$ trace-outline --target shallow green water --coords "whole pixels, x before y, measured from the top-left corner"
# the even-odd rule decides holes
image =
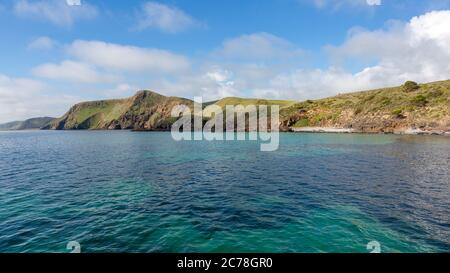
[[[281,134],[280,149],[275,152],[261,152],[259,143],[246,141],[206,141],[174,142],[169,133],[156,133],[68,131],[58,132],[37,131],[33,132],[0,132],[0,252],[67,252],[66,243],[75,239],[81,244],[83,252],[368,252],[366,246],[369,241],[379,241],[382,252],[429,252],[450,251],[450,139],[442,137],[377,135],[313,134]]]

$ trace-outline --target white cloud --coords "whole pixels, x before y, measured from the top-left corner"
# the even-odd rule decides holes
[[[125,83],[120,83],[114,87],[105,91],[101,92],[105,98],[123,98],[128,97],[133,95],[139,90],[143,89],[131,84]]]
[[[241,90],[238,89],[233,80],[235,77],[232,72],[221,67],[213,65],[215,66],[207,66],[195,71],[179,75],[173,79],[160,78],[151,81],[150,85],[152,89],[167,95],[174,96],[179,96],[188,98],[192,98],[195,96],[203,96],[204,101],[208,101],[230,96],[235,96],[242,95]]]
[[[87,63],[102,67],[106,69],[129,71],[135,71],[162,72],[164,73],[184,70],[190,67],[189,61],[186,57],[172,53],[168,51],[164,50],[149,48],[144,48],[107,43],[99,41],[87,41],[79,40],[72,43],[68,48],[68,53]]]
[[[58,116],[65,112],[73,104],[79,101],[79,98],[59,94],[57,95],[50,95],[45,93],[45,91],[48,87],[41,82],[29,79],[17,78],[13,78],[0,74],[0,123],[8,122],[10,121],[27,119],[32,117],[51,116]]]
[[[37,38],[31,42],[28,46],[28,49],[31,50],[50,50],[54,48],[57,43],[57,42],[48,37],[43,36],[38,38]]]
[[[326,8],[330,8],[333,10],[338,10],[342,8],[348,7],[352,8],[361,7],[373,6],[377,6],[381,5],[382,1],[383,0],[297,0],[301,3],[307,3],[311,4],[311,3],[316,7],[321,9]]]
[[[56,80],[60,80],[76,82],[81,83],[104,83],[113,82],[117,80],[116,76],[107,75],[100,73],[93,67],[87,64],[71,61],[64,61],[59,64],[54,64],[50,63],[41,65],[33,69],[33,74],[37,76],[51,79]]]
[[[381,0],[366,0],[368,5],[370,6],[379,5],[377,6],[381,5]]]
[[[293,44],[286,40],[268,33],[253,33],[255,34],[244,35],[231,39],[225,41],[220,49],[215,52],[215,54],[226,59],[228,61],[232,60],[247,61],[285,61],[289,59],[301,57],[304,52],[300,49],[295,47]]]
[[[154,28],[164,32],[173,33],[179,32],[193,27],[201,25],[198,21],[178,8],[173,6],[170,6],[155,2],[146,2],[142,7],[142,12],[138,15],[140,19],[139,19],[137,27],[138,30],[142,30],[152,28]]]
[[[24,18],[34,18],[43,19],[60,26],[72,26],[77,19],[90,19],[95,17],[98,13],[96,8],[90,4],[84,3],[79,6],[75,5],[71,6],[66,3],[66,1],[58,0],[42,0],[38,1],[16,0],[14,7],[14,11],[17,16]]]
[[[363,72],[371,76],[371,80],[367,85],[367,87],[377,86],[389,84],[398,84],[408,79],[424,82],[448,78],[450,75],[450,30],[448,27],[450,24],[450,11],[435,11],[411,19],[408,23],[404,24],[396,25],[387,30],[366,31],[364,30],[353,32],[344,44],[338,47],[330,47],[331,55],[338,59],[362,61],[367,60],[368,56],[378,62],[375,66],[367,67]]]

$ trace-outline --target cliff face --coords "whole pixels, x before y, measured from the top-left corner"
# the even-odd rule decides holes
[[[322,127],[351,129],[356,132],[362,132],[377,133],[381,132],[392,133],[399,133],[414,129],[425,131],[450,132],[450,80],[408,87],[408,84],[398,87],[381,89],[363,92],[351,93],[314,101],[301,102],[282,110],[281,114],[282,118],[280,127],[285,130],[292,128],[297,129],[304,127]]]

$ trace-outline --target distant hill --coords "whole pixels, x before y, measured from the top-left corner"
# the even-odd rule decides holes
[[[48,117],[37,117],[39,118],[34,118],[23,121],[16,121],[3,124],[0,124],[0,130],[25,130],[40,129],[44,127],[48,124],[53,120],[56,118]]]
[[[304,128],[316,128],[320,127],[340,129],[350,129],[356,132],[384,132],[388,133],[403,132],[413,129],[428,131],[435,131],[450,132],[450,80],[418,85],[410,81],[402,86],[361,92],[349,93],[318,100],[309,100],[301,102],[282,100],[275,100],[253,99],[230,97],[216,101],[204,103],[204,107],[214,104],[224,109],[226,105],[280,105],[280,122],[279,126],[282,131],[298,130]],[[192,100],[175,97],[167,97],[151,91],[139,91],[136,95],[125,99],[96,101],[79,103],[74,106],[62,117],[51,121],[44,129],[110,129],[157,130],[170,130],[171,126],[176,119],[170,116],[173,106],[182,104],[192,108],[194,104]]]

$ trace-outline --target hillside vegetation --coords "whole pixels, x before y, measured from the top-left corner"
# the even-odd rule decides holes
[[[362,132],[395,132],[410,128],[414,129],[450,131],[450,80],[418,85],[413,82],[408,82],[399,87],[378,89],[370,91],[342,94],[337,96],[313,101],[309,100],[295,104],[281,111],[282,121],[281,127],[285,129],[292,127],[319,127],[350,128]]]

